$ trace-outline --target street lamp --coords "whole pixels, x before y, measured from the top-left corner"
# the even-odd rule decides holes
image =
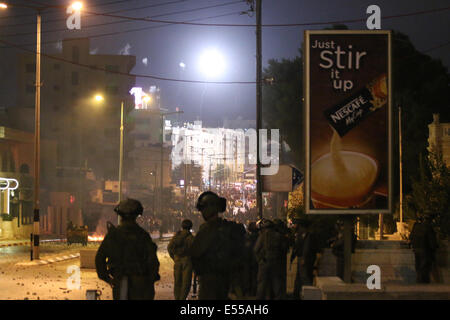
[[[150,173],[151,177],[152,175],[154,179],[153,184],[153,215],[155,215],[155,210],[156,194],[156,172],[152,170]]]
[[[94,100],[97,102],[101,102],[105,99],[104,98],[102,95],[98,94],[94,96]]]
[[[124,151],[123,153],[124,145],[124,103],[125,102],[121,101],[121,113],[120,134],[120,148],[119,169],[119,183],[118,202],[120,203],[122,199],[122,187],[123,165],[123,157]],[[104,97],[100,94],[96,94],[93,99],[97,102],[102,102],[104,101]],[[120,215],[118,215],[118,216],[118,222],[120,225],[121,219]]]
[[[161,112],[150,112],[150,114],[156,114],[160,115],[161,119],[161,136],[160,140],[161,146],[160,166],[161,170],[160,177],[160,192],[159,209],[159,213],[162,214],[162,208],[163,180],[163,157],[164,147],[163,149],[164,141],[164,117],[168,115],[179,114],[184,113],[184,111],[176,110],[178,111],[172,112],[168,112],[164,113],[160,111]]]
[[[76,11],[80,11],[83,7],[83,6],[82,2],[78,1],[75,2],[71,4],[72,9],[74,9]]]

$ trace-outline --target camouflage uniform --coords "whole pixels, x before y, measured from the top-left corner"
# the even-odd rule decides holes
[[[254,252],[258,261],[257,292],[256,299],[261,300],[270,299],[272,294],[274,299],[279,300],[285,298],[283,280],[285,272],[285,264],[282,259],[286,259],[286,255],[288,244],[285,237],[276,230],[273,225],[263,228],[255,245]]]
[[[113,296],[114,300],[124,299],[131,300],[153,300],[155,295],[154,282],[159,280],[159,263],[156,252],[158,247],[152,240],[149,234],[138,225],[135,220],[138,214],[142,214],[142,206],[140,206],[141,212],[136,214],[133,210],[135,203],[141,204],[137,200],[128,199],[120,203],[115,209],[117,213],[120,206],[127,208],[131,202],[132,208],[131,213],[122,208],[121,210],[131,214],[123,214],[123,219],[118,227],[114,227],[112,224],[108,223],[108,232],[100,246],[95,257],[96,269],[99,278],[110,284],[113,288]]]
[[[246,235],[244,249],[244,270],[243,274],[244,278],[244,285],[243,287],[244,295],[252,297],[256,296],[257,281],[258,263],[255,256],[254,252],[254,248],[258,237],[258,230],[255,230],[256,226],[249,228],[248,232],[249,231]]]
[[[194,239],[190,252],[194,268],[199,280],[199,300],[227,300],[230,287],[230,280],[233,269],[232,266],[235,261],[232,252],[233,249],[231,223],[216,216],[202,224]]]
[[[421,219],[415,223],[410,235],[410,243],[413,248],[415,256],[416,282],[419,283],[430,283],[430,275],[435,259],[435,251],[438,247],[436,235],[429,221],[423,221]]]
[[[189,293],[192,280],[192,264],[191,259],[188,255],[188,251],[192,244],[194,238],[189,230],[182,230],[177,232],[175,236],[171,240],[168,246],[168,251],[170,256],[174,261],[174,296],[176,300],[186,300]]]

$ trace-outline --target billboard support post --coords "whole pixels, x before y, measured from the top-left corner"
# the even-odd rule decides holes
[[[344,220],[344,228],[343,232],[344,240],[344,279],[343,279],[345,283],[351,283],[352,268],[352,248],[353,226],[353,216],[349,215],[346,215],[343,220]]]

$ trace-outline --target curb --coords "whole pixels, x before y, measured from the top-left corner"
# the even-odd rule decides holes
[[[20,266],[28,266],[45,265],[58,262],[64,261],[80,257],[80,254],[78,253],[74,254],[70,254],[62,256],[44,259],[45,260],[38,260],[22,263],[18,263],[15,265]]]
[[[4,244],[0,244],[0,248],[6,247],[17,246],[30,246],[31,242],[30,241],[27,241],[23,242],[16,243]]]

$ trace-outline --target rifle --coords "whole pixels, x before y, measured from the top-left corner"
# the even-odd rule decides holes
[[[197,298],[197,283],[198,277],[196,273],[194,273],[193,286],[192,298],[195,299]]]

